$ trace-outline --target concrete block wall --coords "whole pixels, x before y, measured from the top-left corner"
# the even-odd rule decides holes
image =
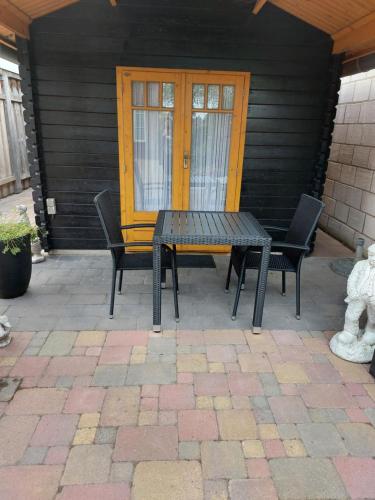
[[[375,241],[375,69],[368,72],[342,78],[337,109],[323,198],[326,205],[320,224],[323,229],[350,247],[354,249],[357,237],[364,237],[366,248]]]

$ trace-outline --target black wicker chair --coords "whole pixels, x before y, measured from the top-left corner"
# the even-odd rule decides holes
[[[126,248],[143,246],[148,247],[152,246],[152,242],[125,242],[123,238],[122,230],[126,229],[155,227],[155,224],[133,224],[121,226],[113,206],[110,190],[104,190],[95,197],[94,200],[105,235],[107,243],[107,248],[111,251],[113,266],[110,308],[109,317],[113,318],[114,303],[117,273],[120,272],[118,290],[121,294],[123,275],[123,271],[130,270],[147,270],[153,268],[153,262],[152,251],[142,252],[138,252],[133,254],[124,252]],[[176,249],[175,245],[171,248],[163,244],[162,251],[162,270],[165,277],[165,269],[171,269],[173,286],[175,314],[176,321],[179,319],[178,294],[178,281],[176,255]]]
[[[274,271],[278,271],[282,273],[282,294],[285,295],[286,291],[286,272],[292,272],[296,274],[296,318],[300,320],[300,278],[302,261],[306,253],[310,251],[310,240],[317,226],[319,218],[325,205],[319,200],[303,193],[300,199],[299,203],[289,228],[285,228],[272,226],[265,226],[263,227],[273,235],[282,232],[286,235],[283,241],[272,241],[271,253],[269,265],[269,270]],[[238,282],[234,306],[233,308],[232,319],[236,319],[238,304],[241,290],[244,286],[245,280],[246,269],[258,269],[260,264],[261,252],[255,247],[240,247],[234,246],[232,249],[228,271],[226,285],[226,291],[228,291],[230,282],[232,266],[233,266],[239,279]]]

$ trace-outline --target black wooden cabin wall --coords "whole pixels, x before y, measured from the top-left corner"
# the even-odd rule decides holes
[[[251,71],[251,83],[248,112],[242,189],[240,205],[242,210],[250,210],[263,222],[288,225],[301,193],[312,192],[325,117],[324,110],[329,96],[331,40],[328,36],[271,5],[267,4],[257,16],[251,15],[251,1],[244,0],[121,0],[116,8],[111,7],[108,0],[82,0],[77,4],[32,22],[30,49],[35,115],[38,124],[40,165],[43,175],[45,196],[57,199],[57,215],[49,221],[49,240],[51,248],[104,248],[104,239],[92,201],[99,191],[106,188],[119,192],[117,116],[115,69],[118,65],[169,68]]]

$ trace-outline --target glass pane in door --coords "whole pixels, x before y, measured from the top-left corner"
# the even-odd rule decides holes
[[[225,210],[228,172],[232,117],[232,113],[196,112],[192,112],[192,119],[191,167],[190,178],[190,210],[199,210],[222,211]]]
[[[142,109],[140,102],[144,102],[139,97],[139,89],[133,85],[133,90],[137,89],[137,94],[133,94],[133,104],[138,107],[132,111],[133,123],[133,146],[134,178],[134,210],[142,212],[148,212],[171,208],[172,188],[173,117],[174,98],[174,84],[168,87],[168,100],[163,99],[163,107],[170,110],[157,109],[159,110]],[[148,84],[148,106],[157,106],[160,93],[160,83],[153,82]],[[169,84],[163,84],[163,94],[164,86]]]

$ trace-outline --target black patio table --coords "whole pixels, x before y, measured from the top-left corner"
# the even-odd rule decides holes
[[[260,333],[261,329],[271,244],[271,238],[250,212],[226,212],[161,210],[158,214],[153,239],[153,330],[158,333],[161,329],[161,245],[185,244],[190,245],[223,245],[256,246],[262,248],[261,264],[259,270],[256,290],[252,325],[254,333]]]

